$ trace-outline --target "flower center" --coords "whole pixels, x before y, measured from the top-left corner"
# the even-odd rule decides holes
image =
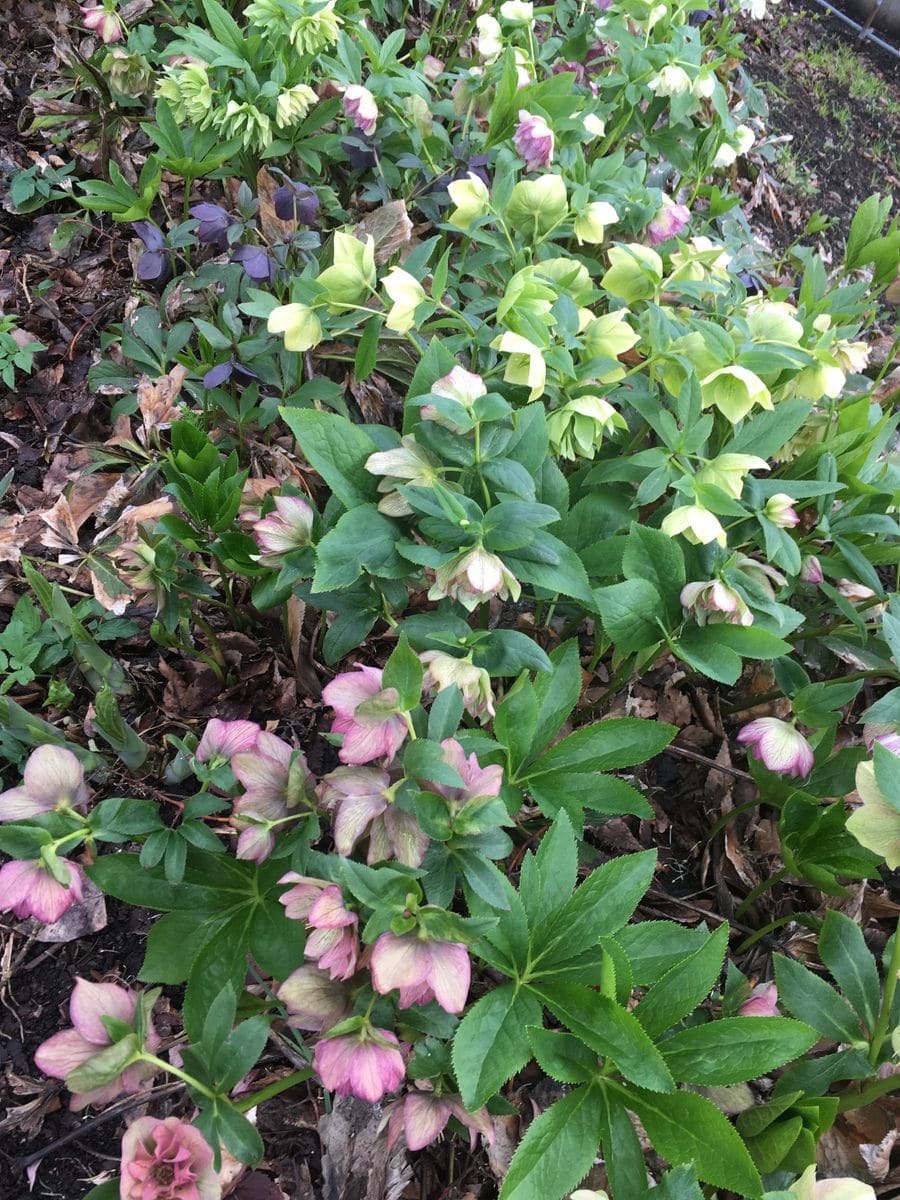
[[[150,1170],[150,1178],[161,1188],[171,1188],[175,1181],[175,1166],[170,1162],[156,1162]]]

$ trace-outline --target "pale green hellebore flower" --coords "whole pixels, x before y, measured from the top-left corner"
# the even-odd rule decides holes
[[[375,287],[377,276],[374,257],[374,239],[368,234],[363,242],[351,234],[338,229],[334,234],[333,265],[320,273],[316,280],[325,290],[329,305],[338,310],[343,306],[358,306]]]
[[[283,334],[285,347],[289,351],[304,352],[316,346],[322,339],[322,326],[314,310],[308,305],[300,303],[291,303],[276,308],[270,313],[267,324],[268,332],[275,334]]]
[[[546,366],[541,349],[524,337],[513,332],[507,331],[490,342],[491,347],[509,355],[504,378],[508,382],[530,388],[529,401],[533,401],[543,394],[546,380]]]
[[[733,424],[742,419],[757,405],[770,411],[773,407],[770,392],[761,379],[747,368],[735,364],[722,367],[701,379],[700,383],[702,404],[704,408],[715,406]]]
[[[415,310],[427,298],[424,289],[417,279],[408,272],[396,266],[382,281],[382,285],[393,303],[384,323],[389,330],[403,334],[407,333],[413,326]]]
[[[609,294],[630,304],[640,300],[653,298],[661,285],[663,274],[663,263],[659,254],[651,248],[638,243],[612,245],[608,251],[609,267],[600,281],[600,287]]]

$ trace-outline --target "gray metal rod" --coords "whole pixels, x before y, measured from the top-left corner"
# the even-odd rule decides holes
[[[882,39],[872,32],[871,28],[865,28],[859,23],[835,7],[826,0],[814,0],[819,6],[855,30],[860,36],[860,40],[871,41],[896,58],[900,60],[900,50]]]

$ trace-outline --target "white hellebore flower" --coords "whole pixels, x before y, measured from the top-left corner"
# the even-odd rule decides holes
[[[662,521],[661,530],[670,537],[680,534],[693,544],[708,544],[715,542],[724,547],[726,543],[725,531],[715,514],[696,504],[682,506],[673,510]]]
[[[662,97],[669,97],[678,95],[691,91],[692,83],[689,75],[681,66],[670,64],[664,67],[648,81],[648,88],[656,95]]]
[[[408,272],[395,266],[382,281],[382,285],[393,303],[385,322],[386,328],[399,333],[406,333],[413,327],[415,310],[427,298],[424,289],[417,279]]]
[[[521,24],[532,24],[534,20],[533,11],[533,3],[528,0],[506,0],[500,7],[500,14],[506,20]]]
[[[489,65],[498,59],[503,51],[502,31],[499,22],[488,13],[479,17],[476,22],[478,33],[476,44],[478,54],[482,61]]]

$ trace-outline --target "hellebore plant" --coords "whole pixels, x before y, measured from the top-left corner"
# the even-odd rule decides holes
[[[791,724],[776,718],[766,717],[757,719],[742,728],[738,734],[738,741],[751,749],[754,755],[768,770],[796,778],[806,777],[812,769],[814,761],[814,753],[807,739]]]

